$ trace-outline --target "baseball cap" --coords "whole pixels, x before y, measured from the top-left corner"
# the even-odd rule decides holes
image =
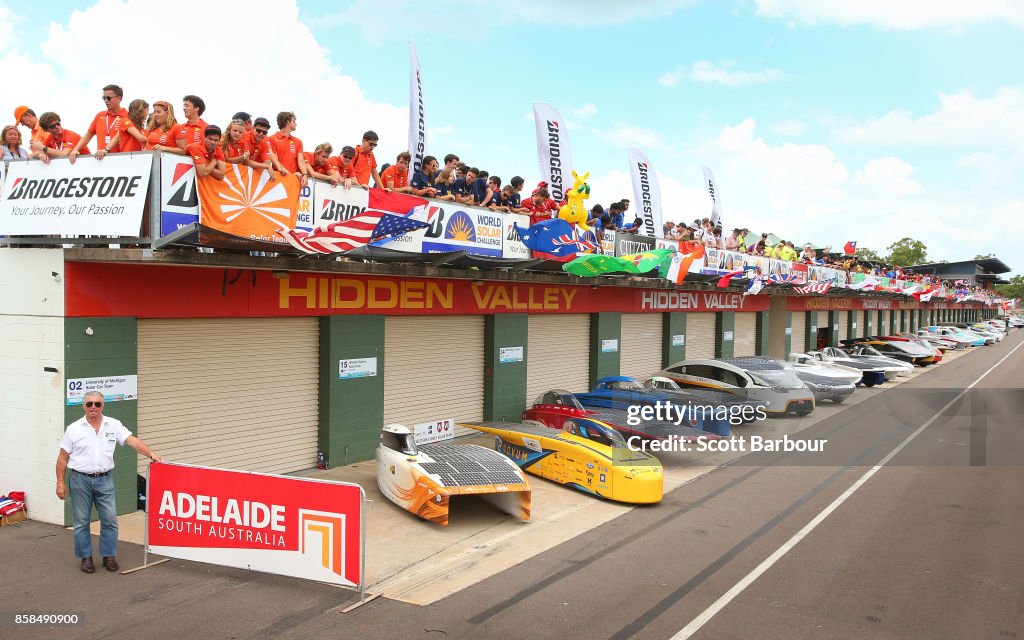
[[[22,105],[24,106],[19,106],[14,110],[15,122],[16,124],[20,124],[21,119],[26,112],[30,110],[29,107]]]
[[[244,122],[248,122],[252,120],[251,115],[243,111],[235,113],[232,119],[236,120],[240,120]]]
[[[354,157],[355,153],[354,147],[350,146],[344,146],[341,151],[341,155],[346,156]]]

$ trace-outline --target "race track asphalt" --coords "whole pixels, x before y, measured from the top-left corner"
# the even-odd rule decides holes
[[[658,507],[641,507],[427,607],[380,598],[344,615],[339,611],[354,600],[350,593],[309,582],[176,560],[132,575],[81,574],[71,555],[71,535],[63,528],[31,522],[0,530],[4,580],[0,584],[0,611],[82,612],[86,623],[76,628],[16,627],[3,620],[0,638],[462,638],[473,639],[670,638],[688,626],[694,639],[763,638],[930,638],[1011,640],[1024,637],[1024,437],[1024,346],[1024,331],[1014,331],[1003,343],[981,348],[811,426],[797,437],[828,440],[822,453],[751,454],[670,492]],[[141,564],[141,548],[123,544],[119,553],[123,567]],[[684,454],[662,456],[667,465],[680,463]],[[973,390],[962,391],[991,369]]]

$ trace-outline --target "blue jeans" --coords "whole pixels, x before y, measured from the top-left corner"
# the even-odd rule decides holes
[[[74,471],[69,471],[69,490],[72,502],[72,514],[75,554],[79,558],[89,557],[93,555],[90,528],[91,512],[94,504],[101,524],[100,545],[100,555],[104,557],[116,555],[118,527],[116,512],[114,484],[111,474],[94,478],[80,474]]]

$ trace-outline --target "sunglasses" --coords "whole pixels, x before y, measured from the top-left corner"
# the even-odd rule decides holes
[[[90,408],[94,407],[98,408],[102,408],[104,403],[102,402],[95,402],[89,401],[91,402],[86,402],[84,403],[85,407]]]
[[[343,154],[342,157],[343,158],[348,159],[350,160],[354,158],[354,155]]]
[[[114,96],[101,96],[101,99],[106,102],[106,101],[110,101],[114,99]]]
[[[367,142],[368,145],[372,148],[374,148],[378,146],[378,143],[376,142]]]
[[[46,128],[49,130],[51,130],[62,126],[62,122],[58,121]]]
[[[265,129],[255,128],[255,131],[261,135],[267,135],[269,131],[269,129]]]

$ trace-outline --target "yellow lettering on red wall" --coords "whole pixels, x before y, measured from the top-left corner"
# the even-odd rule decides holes
[[[291,287],[291,274],[274,274],[279,281],[279,308],[284,309],[290,308],[290,299],[294,297],[305,298],[305,307],[308,309],[316,308],[316,278],[312,277],[307,277],[305,283],[301,286]]]
[[[579,290],[572,288],[562,288],[561,291],[564,298],[565,304],[565,310],[570,310],[572,307],[572,302],[574,298],[577,294]]]
[[[409,282],[402,282],[400,307],[404,309],[424,309],[424,283],[417,281],[411,281]]]
[[[366,303],[365,283],[357,280],[339,278],[332,281],[332,285],[331,308],[338,309],[359,309],[364,307]]]
[[[394,282],[388,281],[371,280],[368,284],[367,301],[368,299],[368,308],[375,309],[388,309],[395,308],[399,303],[399,298],[398,287]]]
[[[441,308],[448,309],[453,308],[454,300],[454,287],[452,283],[446,283],[443,285],[428,281],[426,290],[427,304],[427,308],[435,308],[435,305]]]

